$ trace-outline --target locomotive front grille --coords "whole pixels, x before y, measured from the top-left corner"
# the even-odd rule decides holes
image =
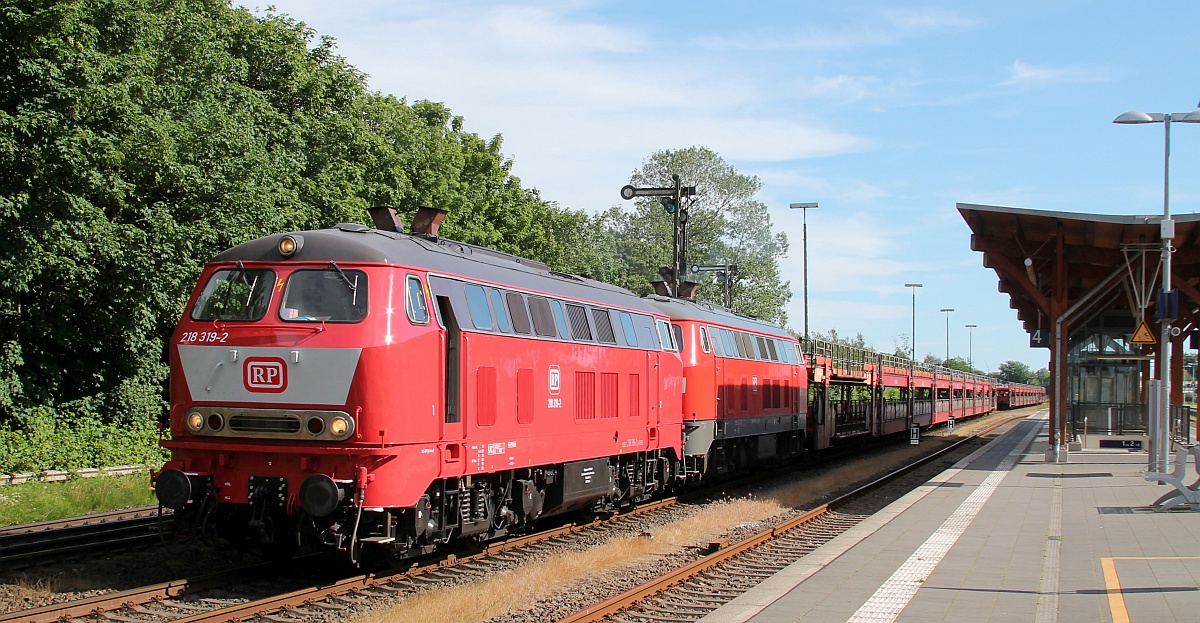
[[[298,433],[301,428],[301,419],[295,415],[289,414],[280,416],[268,415],[258,415],[238,414],[230,417],[229,426],[231,431],[239,433],[259,433],[292,434]]]

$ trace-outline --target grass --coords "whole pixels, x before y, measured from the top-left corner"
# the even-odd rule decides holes
[[[157,503],[150,488],[149,475],[144,473],[125,476],[88,478],[54,482],[31,482],[0,487],[0,525],[12,525],[70,517],[130,507],[153,505]]]
[[[639,559],[670,554],[687,545],[703,543],[739,524],[762,519],[778,514],[782,509],[773,503],[756,500],[734,500],[711,506],[691,516],[653,531],[650,537],[620,537],[586,551],[566,553],[532,561],[477,583],[446,590],[423,593],[390,609],[369,613],[358,619],[354,623],[385,623],[420,620],[424,623],[461,623],[481,621],[528,607],[570,583],[600,574],[619,572],[621,567]]]

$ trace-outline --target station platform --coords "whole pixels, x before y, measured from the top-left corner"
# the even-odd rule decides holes
[[[1068,463],[1045,463],[1047,413],[1044,409],[1012,426],[1007,432],[914,491],[756,587],[702,619],[703,623],[864,622],[1082,622],[1200,621],[1200,512],[1181,510],[1157,513],[1148,506],[1171,487],[1145,481],[1146,453],[1114,450],[1088,450],[1069,453]],[[1185,483],[1195,478],[1194,464],[1189,466]]]

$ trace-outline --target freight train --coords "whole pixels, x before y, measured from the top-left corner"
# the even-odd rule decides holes
[[[406,233],[393,209],[371,209],[374,227],[357,224],[267,236],[230,248],[206,264],[170,344],[170,438],[161,442],[172,458],[151,476],[160,505],[174,510],[175,523],[284,556],[304,545],[345,551],[357,563],[365,551],[395,558],[424,554],[452,541],[492,539],[548,516],[575,511],[612,512],[704,479],[747,467],[992,410],[999,394],[993,380],[826,344],[806,356],[798,340],[781,328],[685,297],[645,297],[584,277],[554,271],[541,263],[437,236],[444,212],[423,207]]]

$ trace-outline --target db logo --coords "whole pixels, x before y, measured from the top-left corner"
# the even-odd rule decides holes
[[[549,393],[552,395],[556,395],[560,392],[561,378],[561,374],[559,366],[555,365],[551,365],[549,368],[548,377],[548,381]]]
[[[272,357],[249,357],[244,361],[243,374],[244,386],[248,391],[262,393],[280,393],[286,390],[287,384],[287,367],[284,359]]]

